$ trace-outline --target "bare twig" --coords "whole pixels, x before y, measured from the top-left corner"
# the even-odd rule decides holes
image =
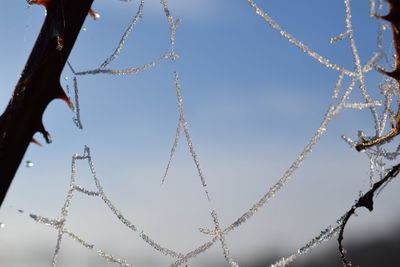
[[[389,72],[379,67],[378,70],[392,78],[396,80],[400,85],[400,2],[397,0],[385,0],[389,5],[389,10],[388,14],[384,16],[376,15],[377,17],[385,20],[391,23],[393,38],[394,47],[395,53],[395,68],[393,71]],[[385,135],[377,137],[367,140],[362,139],[360,143],[355,146],[356,150],[361,151],[369,147],[384,143],[390,140],[394,137],[400,134],[400,107],[399,105],[397,113],[395,117],[395,125],[393,125],[390,131]]]
[[[353,267],[352,263],[347,259],[346,255],[346,251],[342,245],[344,232],[345,227],[350,218],[355,212],[356,209],[360,207],[364,207],[371,211],[373,210],[373,201],[374,193],[380,188],[385,185],[398,175],[400,171],[400,164],[397,164],[388,172],[384,178],[377,182],[373,184],[372,188],[358,199],[355,205],[353,205],[349,211],[344,215],[340,230],[338,237],[339,249],[343,265],[347,267]]]

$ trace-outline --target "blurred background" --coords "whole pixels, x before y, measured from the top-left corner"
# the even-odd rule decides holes
[[[40,135],[35,136],[44,146],[30,145],[0,212],[0,266],[14,267],[35,266],[50,266],[57,239],[57,230],[36,222],[28,215],[35,214],[53,219],[59,218],[69,188],[72,154],[82,154],[85,145],[89,146],[97,173],[107,195],[123,214],[138,227],[139,232],[132,232],[115,217],[101,199],[76,193],[72,200],[66,227],[96,247],[126,261],[133,266],[167,266],[175,260],[164,256],[144,242],[139,235],[141,230],[165,247],[186,253],[210,239],[197,228],[214,228],[210,210],[217,210],[222,229],[232,223],[262,197],[290,167],[318,128],[330,104],[338,102],[331,97],[340,72],[325,67],[291,44],[265,23],[244,0],[169,0],[169,8],[174,19],[183,19],[176,33],[175,52],[181,57],[177,60],[164,59],[154,67],[134,75],[118,76],[103,74],[77,77],[83,130],[78,129],[73,122],[73,112],[61,101],[51,102],[42,119],[54,142],[48,146]],[[368,135],[374,135],[374,122],[369,110],[343,109],[332,121],[313,151],[282,189],[250,219],[225,237],[232,257],[241,266],[266,266],[295,252],[342,216],[354,203],[361,191],[366,192],[369,187],[369,160],[365,153],[357,152],[341,139],[342,133],[357,141],[357,131],[362,130]],[[344,1],[318,0],[285,1],[271,0],[256,3],[287,31],[326,58],[350,70],[355,69],[348,39],[332,44],[328,40],[346,31]],[[361,266],[396,266],[400,264],[396,254],[399,248],[399,181],[394,180],[375,200],[374,212],[359,209],[346,228],[344,244],[349,252],[349,258]],[[45,16],[42,6],[29,6],[24,0],[3,2],[0,12],[0,108],[4,110],[35,41]],[[70,57],[70,62],[78,72],[97,68],[114,50],[137,10],[140,1],[95,0],[92,8],[102,16],[95,21],[88,17]],[[144,15],[128,38],[121,54],[108,67],[118,69],[142,66],[171,51],[167,19],[159,0],[146,0],[144,6]],[[179,71],[185,110],[193,143],[208,185],[211,201],[207,201],[182,131],[178,146],[165,182],[161,184],[174,138],[179,117],[173,74]],[[356,42],[363,64],[370,58],[377,45],[378,20],[370,17],[368,1],[353,1],[351,7]],[[69,237],[64,235],[57,266],[114,266]],[[336,239],[331,239],[297,260],[292,266],[340,266]],[[221,245],[217,242],[212,248],[189,262],[189,266],[228,266],[223,256]],[[385,78],[374,69],[366,77],[367,89],[374,99],[384,101],[378,86]],[[96,190],[87,162],[79,161],[77,167],[77,183],[91,190]],[[73,73],[66,68],[60,80],[73,100]],[[363,102],[358,86],[350,97],[350,102]],[[384,50],[391,51],[390,30],[385,32]],[[350,83],[346,77],[343,81],[344,88]],[[398,145],[396,138],[388,147]]]

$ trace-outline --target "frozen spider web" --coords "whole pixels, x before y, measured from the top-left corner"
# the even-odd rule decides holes
[[[343,18],[345,27],[341,33],[331,38],[330,43],[346,42],[351,50],[355,66],[350,69],[319,54],[285,30],[264,10],[254,0],[241,0],[247,3],[249,8],[271,28],[302,52],[324,66],[337,72],[337,83],[333,86],[332,103],[327,108],[320,125],[303,149],[282,175],[254,204],[230,223],[221,224],[219,213],[213,206],[213,199],[201,163],[201,159],[196,152],[195,142],[191,135],[184,108],[184,88],[181,84],[179,71],[172,73],[178,110],[176,130],[161,183],[166,183],[179,141],[185,137],[185,145],[189,151],[199,180],[199,184],[203,189],[210,208],[210,220],[215,227],[208,229],[199,227],[199,231],[208,238],[207,242],[195,244],[186,251],[176,251],[161,244],[157,238],[146,233],[141,226],[122,212],[108,195],[95,168],[95,156],[92,156],[90,148],[85,146],[82,155],[76,154],[72,156],[70,184],[59,218],[48,218],[42,215],[30,214],[31,219],[55,229],[58,234],[52,264],[56,267],[63,240],[70,237],[86,249],[96,251],[99,256],[110,262],[120,266],[135,266],[126,260],[110,253],[90,241],[83,238],[77,229],[67,229],[67,223],[70,216],[69,209],[75,195],[80,194],[93,198],[100,198],[116,218],[139,238],[155,250],[171,259],[171,266],[184,266],[190,264],[191,260],[214,246],[220,245],[222,256],[229,266],[239,266],[236,256],[231,254],[226,236],[240,227],[261,209],[265,209],[268,202],[278,194],[309,155],[332,121],[344,109],[369,109],[373,118],[376,138],[383,135],[388,121],[392,122],[394,114],[392,107],[394,100],[398,95],[398,85],[393,79],[385,78],[380,87],[383,97],[383,101],[374,100],[367,90],[366,74],[375,69],[382,60],[390,61],[383,48],[383,33],[388,26],[383,22],[379,22],[377,50],[363,64],[357,45],[352,22],[351,0],[344,0],[344,13]],[[175,37],[181,20],[175,18],[169,7],[167,0],[161,0],[160,2],[169,26],[169,34],[170,50],[161,55],[156,56],[154,60],[143,65],[122,69],[112,69],[107,66],[116,59],[125,47],[128,36],[135,30],[144,13],[146,1],[140,0],[136,12],[117,45],[113,53],[97,67],[89,70],[77,71],[72,62],[67,64],[73,74],[72,83],[73,91],[68,89],[75,102],[75,114],[73,120],[78,128],[84,129],[79,102],[78,80],[80,76],[112,74],[110,75],[131,75],[155,67],[162,61],[170,59],[176,61],[179,57],[175,50]],[[322,227],[322,231],[291,254],[276,261],[270,266],[286,266],[325,241],[337,236],[344,216],[339,214],[337,221],[326,227]],[[400,152],[400,145],[390,152],[382,145],[364,150],[369,160],[371,186],[375,180],[383,177],[387,171],[389,162],[396,160]],[[77,161],[86,161],[96,189],[93,191],[81,186],[77,177]],[[370,0],[371,19],[383,10],[383,0]],[[350,97],[358,89],[365,102],[350,102]],[[353,147],[358,143],[347,136],[341,137]],[[359,136],[360,140],[370,138],[360,131]],[[382,111],[378,111],[377,106],[382,107]]]

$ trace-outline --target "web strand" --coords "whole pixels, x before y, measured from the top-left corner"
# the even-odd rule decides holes
[[[332,99],[333,103],[329,105],[318,127],[301,152],[294,160],[279,179],[270,187],[266,191],[256,203],[225,227],[221,227],[217,212],[213,208],[211,215],[214,225],[214,230],[199,228],[202,234],[209,235],[209,241],[197,246],[188,252],[179,252],[164,246],[148,235],[129,219],[108,197],[97,175],[89,147],[85,146],[83,155],[73,155],[72,159],[70,184],[60,217],[56,219],[51,219],[31,213],[30,217],[37,222],[51,227],[58,231],[56,245],[53,257],[53,267],[57,265],[59,254],[64,235],[71,238],[85,248],[96,251],[98,255],[107,261],[125,267],[133,266],[126,261],[100,249],[65,227],[74,193],[80,193],[92,198],[96,197],[101,198],[112,214],[126,227],[157,252],[171,258],[174,262],[169,266],[180,266],[187,263],[192,259],[211,248],[216,242],[220,242],[223,256],[229,265],[235,267],[240,266],[231,256],[226,239],[227,235],[252,217],[272,199],[285,185],[309,155],[327,129],[330,123],[342,109],[370,109],[374,122],[377,136],[381,135],[385,127],[387,119],[392,112],[390,108],[394,97],[400,90],[388,79],[381,87],[384,97],[383,109],[381,117],[375,107],[383,105],[380,101],[375,100],[368,94],[365,74],[377,67],[379,60],[387,57],[383,49],[383,24],[379,24],[377,51],[371,55],[363,66],[354,36],[350,0],[344,0],[345,20],[346,30],[339,35],[330,39],[331,43],[348,41],[352,52],[355,71],[350,71],[338,64],[333,63],[307,46],[285,30],[252,0],[246,0],[255,12],[259,16],[289,42],[300,49],[306,54],[328,68],[338,71],[338,76],[332,92]],[[118,70],[114,69],[105,69],[113,60],[117,59],[124,47],[128,37],[143,16],[144,0],[141,0],[137,11],[130,24],[122,36],[113,53],[96,69],[77,72],[69,62],[67,63],[74,76],[74,88],[76,112],[74,120],[78,128],[82,128],[78,96],[78,86],[76,76],[101,74],[124,75],[131,75],[154,67],[160,62],[166,59],[176,60],[179,55],[175,53],[176,31],[181,22],[180,18],[176,20],[169,9],[168,0],[160,0],[168,23],[171,51],[156,59],[141,66]],[[182,127],[189,150],[202,186],[210,203],[206,179],[193,143],[185,113],[179,73],[174,71],[174,80],[179,116],[174,139],[169,155],[162,182],[166,180],[172,161],[178,145]],[[395,160],[400,153],[400,144],[395,151],[390,152],[379,146],[366,152],[369,162],[371,186],[375,178],[385,172],[385,165],[384,160]],[[294,253],[270,266],[285,266],[294,261],[300,256],[309,252],[316,246],[338,234],[341,225],[335,227],[329,226],[304,246],[300,248]],[[77,160],[86,160],[97,190],[89,190],[77,184]],[[361,103],[349,100],[352,93],[358,86],[365,102]],[[378,9],[375,1],[370,1],[370,15],[375,16],[382,8],[382,1],[378,0]],[[350,137],[342,137],[352,148],[357,145]],[[360,139],[364,138],[363,132],[359,132]],[[337,223],[342,224],[343,217]]]
[[[209,194],[207,190],[207,186],[205,178],[203,174],[198,157],[193,144],[188,125],[187,121],[184,114],[183,97],[182,97],[180,81],[179,80],[179,74],[175,71],[174,76],[175,80],[176,92],[178,100],[179,117],[179,121],[183,128],[189,149],[197,170],[199,176],[203,187],[205,191],[208,200],[210,200],[210,198]]]
[[[135,27],[139,19],[143,18],[143,14],[144,0],[141,0],[136,14],[133,18],[131,23],[126,30],[122,36],[116,48],[112,54],[101,64],[99,68],[102,69],[104,68],[115,59],[118,57],[123,48],[128,37],[132,31]]]
[[[74,93],[75,105],[75,116],[73,119],[73,121],[75,124],[79,129],[83,129],[83,127],[80,116],[80,112],[79,95],[78,87],[77,80],[77,79],[74,75],[73,80]]]
[[[323,57],[316,52],[307,47],[306,45],[299,41],[293,36],[281,28],[279,24],[274,21],[270,16],[257,6],[255,2],[251,0],[246,0],[249,4],[255,10],[256,14],[263,18],[272,28],[276,30],[285,38],[292,44],[299,48],[305,53],[319,62],[325,66],[332,69],[337,70],[351,77],[356,75],[355,73],[348,70],[339,65],[331,63],[329,60]]]

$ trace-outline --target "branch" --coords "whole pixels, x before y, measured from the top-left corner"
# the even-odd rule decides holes
[[[388,76],[396,80],[400,86],[400,1],[396,0],[385,0],[389,5],[389,10],[388,14],[384,16],[376,15],[377,17],[385,20],[391,23],[392,32],[393,36],[393,41],[395,53],[395,68],[393,71],[389,72],[381,68],[378,68],[379,71]],[[384,143],[390,140],[394,137],[400,134],[400,106],[399,104],[397,113],[395,117],[395,123],[387,134],[383,136],[373,138],[369,140],[361,140],[361,142],[355,146],[357,151],[361,151],[367,148]]]
[[[351,207],[351,208],[343,217],[343,219],[338,237],[339,250],[341,257],[342,262],[345,267],[351,267],[353,266],[346,256],[346,250],[344,249],[342,244],[344,231],[346,225],[352,215],[355,214],[356,209],[360,207],[364,207],[371,211],[373,210],[373,197],[375,192],[384,185],[389,182],[399,174],[400,170],[400,164],[393,167],[384,178],[374,184],[370,190],[365,194],[359,198],[355,205]]]
[[[42,133],[47,143],[51,143],[51,138],[42,123],[42,116],[48,104],[55,98],[64,100],[73,109],[72,105],[62,88],[59,81],[62,70],[77,38],[85,18],[89,11],[93,0],[27,0],[29,4],[40,4],[46,8],[46,17],[40,33],[38,37],[8,105],[0,118],[0,207],[3,201],[20,163],[31,141],[39,143],[31,137],[37,132]]]

